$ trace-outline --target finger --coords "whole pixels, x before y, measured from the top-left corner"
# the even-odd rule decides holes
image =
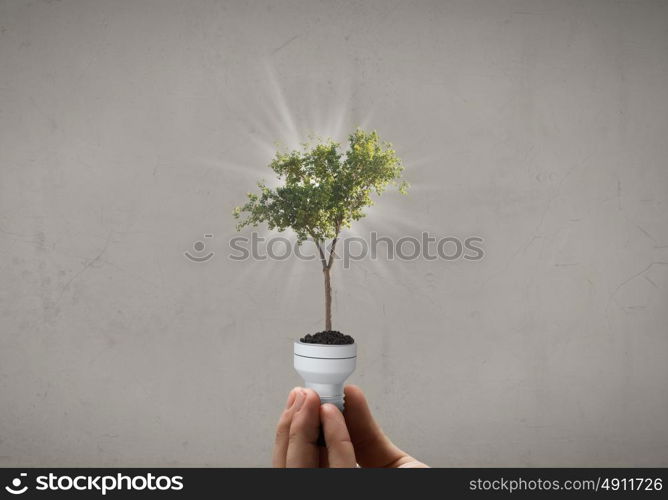
[[[353,468],[356,466],[355,453],[346,424],[344,417],[337,407],[331,404],[323,404],[320,409],[320,414],[327,450],[327,460],[329,468]]]
[[[287,452],[286,457],[286,467],[317,467],[319,462],[319,452],[317,442],[320,424],[320,416],[319,414],[320,402],[319,396],[312,389],[304,389],[305,397],[299,409],[294,413],[290,426]]]
[[[406,456],[397,463],[396,468],[430,468],[429,466],[409,456]]]
[[[345,389],[345,409],[344,414],[345,420],[355,452],[356,458],[359,464],[364,467],[394,467],[401,464],[408,455],[395,446],[385,435],[372,416],[365,397],[360,388],[349,384]]]
[[[305,398],[306,395],[302,388],[296,387],[289,393],[285,409],[280,416],[276,429],[275,443],[273,452],[272,463],[273,467],[282,468],[286,466],[286,457],[288,445],[290,425],[294,414]]]

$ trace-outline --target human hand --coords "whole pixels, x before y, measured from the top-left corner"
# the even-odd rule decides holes
[[[321,405],[319,397],[315,391],[298,387],[293,389],[289,394],[286,406],[278,422],[273,457],[273,467],[328,467],[332,468],[349,467],[353,468],[358,466],[376,468],[420,468],[427,467],[395,446],[384,434],[373,418],[363,393],[358,387],[350,385],[345,387],[345,410],[343,414],[332,404]],[[321,425],[327,447],[317,445]]]

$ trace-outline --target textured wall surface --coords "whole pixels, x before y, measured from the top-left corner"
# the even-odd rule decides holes
[[[291,367],[291,340],[322,327],[322,276],[316,263],[290,259],[279,262],[230,260],[228,241],[235,233],[231,210],[267,171],[275,140],[294,146],[310,132],[341,139],[358,124],[377,129],[402,155],[412,190],[407,198],[388,192],[351,234],[467,236],[484,237],[483,261],[366,260],[335,268],[334,327],[357,337],[361,356],[351,381],[363,387],[382,426],[397,444],[433,466],[668,465],[668,3],[660,1],[119,1],[0,1],[0,9],[0,465],[165,465],[268,466],[275,423],[289,389],[301,382]],[[201,239],[215,255],[205,263],[192,263],[183,254]]]

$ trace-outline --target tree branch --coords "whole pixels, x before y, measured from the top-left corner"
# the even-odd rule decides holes
[[[312,232],[308,231],[311,236],[318,250],[323,268],[323,270],[328,269],[328,267],[324,252],[321,246],[320,241],[314,236]]]
[[[331,269],[331,268],[333,264],[333,258],[335,254],[336,243],[337,243],[340,231],[341,220],[340,222],[339,220],[336,224],[335,236],[332,241],[331,247],[327,264],[327,269]]]

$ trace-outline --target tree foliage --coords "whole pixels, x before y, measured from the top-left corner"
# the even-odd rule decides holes
[[[290,227],[294,230],[300,243],[310,237],[318,244],[329,239],[336,239],[343,228],[364,216],[364,208],[373,205],[372,193],[381,194],[388,185],[395,185],[404,194],[408,186],[401,178],[403,166],[391,144],[381,140],[375,131],[369,132],[357,128],[349,137],[347,152],[341,153],[339,143],[329,140],[314,144],[304,143],[303,149],[286,152],[277,152],[270,167],[284,183],[272,190],[262,182],[258,183],[260,193],[248,193],[248,200],[244,205],[235,208],[234,215],[238,220],[237,229],[266,222],[269,228],[282,231]]]

